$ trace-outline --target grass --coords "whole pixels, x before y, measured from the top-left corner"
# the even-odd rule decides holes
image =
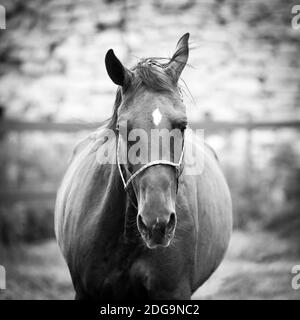
[[[292,277],[291,269],[293,265],[300,264],[300,258],[297,254],[297,246],[294,246],[290,241],[279,238],[274,233],[264,232],[257,232],[253,233],[237,231],[233,234],[227,254],[223,262],[218,269],[212,276],[194,295],[194,299],[269,299],[300,299],[300,290],[293,290],[291,285]]]
[[[270,232],[248,232],[234,231],[229,249],[224,260],[218,269],[204,285],[194,294],[193,299],[300,299],[300,291],[293,290],[291,286],[291,269],[293,265],[300,264],[300,258],[297,254],[297,248],[288,240],[283,239]],[[15,248],[13,253],[11,250],[1,250],[0,263],[6,267],[7,277],[7,289],[0,292],[0,299],[73,299],[74,293],[67,267],[54,240]]]
[[[73,299],[74,295],[72,284],[67,267],[62,257],[54,240],[50,240],[39,244],[23,246],[15,250],[14,254],[6,259],[6,263],[1,262],[5,266],[7,275],[6,284],[7,289],[0,292],[0,299],[37,299],[42,300],[47,299]]]

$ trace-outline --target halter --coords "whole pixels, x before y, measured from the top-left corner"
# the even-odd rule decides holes
[[[125,191],[128,192],[128,188],[129,186],[136,177],[148,168],[157,165],[166,165],[174,167],[176,171],[177,187],[177,193],[178,189],[178,180],[183,170],[182,165],[184,153],[184,139],[183,141],[183,145],[182,150],[179,161],[178,163],[166,160],[157,160],[151,161],[143,166],[130,176],[128,180],[126,181],[122,171],[120,162],[119,157],[120,139],[120,135],[118,138],[117,145],[117,164],[120,175],[124,188]],[[165,68],[165,66],[152,59],[148,59],[144,61],[143,60],[142,64],[146,64],[150,66],[154,65],[161,68]],[[182,93],[180,89],[181,88],[177,88],[179,89],[180,99],[183,100]],[[138,208],[136,206],[129,194],[129,198],[136,209]]]
[[[128,192],[128,188],[129,186],[136,177],[148,168],[157,165],[166,165],[174,167],[176,171],[177,187],[177,191],[178,189],[178,180],[183,170],[182,165],[184,153],[184,139],[183,142],[183,146],[181,154],[178,163],[166,160],[157,160],[151,161],[143,166],[130,176],[128,180],[126,181],[121,168],[121,165],[119,157],[120,141],[120,136],[118,137],[117,146],[117,164],[120,175],[124,188],[125,191]],[[137,210],[137,208],[130,196],[129,197],[131,201],[135,207]]]

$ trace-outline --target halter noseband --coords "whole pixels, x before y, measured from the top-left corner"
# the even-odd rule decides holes
[[[167,160],[157,160],[151,161],[143,166],[130,176],[128,180],[126,181],[121,168],[121,165],[119,157],[120,139],[121,138],[118,138],[117,147],[117,164],[118,168],[124,188],[127,192],[128,187],[131,183],[137,176],[148,168],[152,166],[159,165],[166,165],[174,167],[176,170],[176,178],[178,179],[182,171],[182,167],[181,169],[184,153],[184,144],[183,142],[183,146],[179,161],[177,163]]]

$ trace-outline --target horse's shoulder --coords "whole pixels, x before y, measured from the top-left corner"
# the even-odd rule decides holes
[[[85,193],[89,191],[88,185],[92,184],[95,172],[102,177],[101,181],[106,180],[108,171],[111,166],[101,166],[101,161],[105,151],[100,147],[107,143],[111,149],[113,144],[104,140],[105,134],[101,127],[99,129],[91,133],[78,143],[77,144],[74,149],[66,171],[58,191],[57,196],[55,212],[56,212],[56,233],[59,239],[59,226],[64,224],[60,222],[71,217],[70,215],[72,211],[76,209],[76,205],[79,204],[84,203],[84,201],[80,202],[84,197]],[[102,170],[98,170],[100,166]]]

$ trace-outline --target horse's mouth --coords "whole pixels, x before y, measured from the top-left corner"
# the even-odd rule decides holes
[[[168,247],[171,243],[174,237],[174,233],[170,233],[168,234],[167,234],[163,237],[161,239],[157,240],[152,239],[148,234],[141,234],[141,236],[144,242],[149,249],[155,249],[159,247],[164,247],[164,248]]]

